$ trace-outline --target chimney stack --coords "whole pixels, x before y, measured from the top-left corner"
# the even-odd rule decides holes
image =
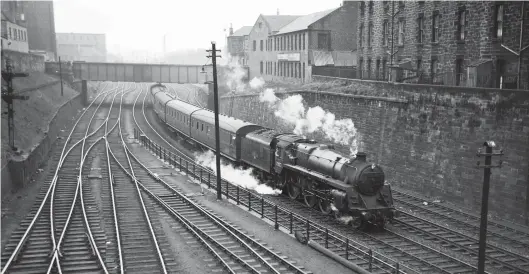
[[[230,25],[229,34],[230,36],[233,35],[233,30],[231,22]]]

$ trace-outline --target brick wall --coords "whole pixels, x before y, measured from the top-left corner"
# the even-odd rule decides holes
[[[14,51],[2,50],[5,57],[10,58],[12,67],[15,72],[44,72],[44,57],[39,55],[35,55],[31,54]],[[6,69],[5,68],[5,58],[2,58],[2,70]]]
[[[501,47],[501,43],[515,51],[519,51],[522,2],[504,1],[504,14],[503,40],[496,39],[495,32],[496,5],[501,2],[485,1],[421,1],[404,1],[404,6],[395,18],[394,25],[394,51],[398,51],[394,57],[394,64],[400,59],[411,58],[413,68],[417,68],[418,59],[422,60],[420,68],[426,75],[431,76],[431,68],[432,60],[437,60],[436,68],[439,80],[447,84],[455,84],[455,63],[457,58],[463,59],[464,68],[480,60],[492,59],[492,67],[491,76],[484,76],[484,81],[490,81],[490,87],[499,87],[499,78],[496,73],[504,74],[504,81],[510,87],[516,86],[514,81],[518,71],[518,57]],[[388,21],[391,35],[391,15],[392,7],[390,2],[385,10],[383,1],[373,1],[373,13],[369,14],[369,4],[367,0],[363,17],[359,11],[359,21],[358,30],[364,25],[363,36],[364,42],[362,48],[359,44],[358,58],[364,60],[362,70],[369,70],[367,62],[371,58],[371,74],[376,75],[376,60],[386,59],[390,64],[391,36],[386,47],[382,44],[384,19]],[[458,17],[458,12],[463,9],[467,10],[467,23],[464,42],[457,41]],[[521,84],[521,89],[529,89],[529,54],[522,55]],[[432,42],[432,19],[435,13],[441,14],[439,27],[440,35],[438,42]],[[403,46],[398,44],[398,23],[401,19],[405,22]],[[418,42],[418,17],[423,15],[424,29],[423,43]],[[529,28],[529,3],[525,3],[524,11],[525,15],[524,27],[525,33]],[[367,45],[369,23],[373,23],[373,44],[370,48]],[[497,65],[497,59],[505,60],[505,66],[502,73]],[[529,45],[529,35],[524,35],[523,47]],[[399,11],[399,3],[395,1],[395,12]]]
[[[328,93],[311,91],[301,92],[308,106],[318,105],[335,114],[337,119],[352,118],[360,134],[361,149],[368,153],[368,158],[381,164],[387,173],[387,178],[395,185],[460,204],[479,211],[483,178],[483,169],[475,169],[477,149],[487,140],[494,140],[505,152],[503,169],[493,171],[490,190],[489,207],[491,213],[519,223],[529,224],[529,92],[523,91],[401,84],[371,81],[349,80],[354,83],[354,90],[348,90],[349,94]],[[256,94],[221,99],[221,112],[265,126],[291,131],[293,127],[282,124],[264,104],[260,103]],[[338,146],[345,154],[349,148]],[[322,140],[321,136],[314,134],[316,138]],[[319,80],[323,77],[312,76]]]

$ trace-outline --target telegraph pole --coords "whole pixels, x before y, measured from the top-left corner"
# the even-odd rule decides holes
[[[6,70],[2,72],[2,78],[6,81],[7,85],[2,87],[2,92],[1,96],[3,100],[7,103],[8,127],[9,139],[9,145],[15,152],[17,149],[14,143],[14,132],[15,128],[14,123],[14,99],[24,100],[28,100],[30,96],[15,95],[12,82],[14,77],[26,77],[29,75],[26,73],[15,73],[12,71],[11,60],[5,57],[6,66]],[[2,59],[4,59],[3,48],[2,50]]]
[[[58,57],[59,63],[59,72],[60,76],[61,92],[61,96],[64,96],[63,91],[63,86],[62,71],[61,60],[60,56]]]
[[[481,212],[480,227],[479,248],[478,259],[478,274],[483,274],[485,270],[486,241],[487,228],[488,206],[489,186],[490,184],[491,168],[501,168],[502,164],[502,160],[499,160],[498,165],[492,165],[492,156],[499,156],[503,155],[503,150],[493,152],[493,150],[496,146],[495,142],[491,141],[486,141],[484,145],[486,152],[484,153],[482,152],[482,148],[479,149],[477,155],[478,157],[485,156],[485,165],[480,165],[480,161],[477,162],[477,168],[484,168],[484,180],[482,194]]]
[[[217,199],[220,200],[222,199],[221,194],[222,194],[221,187],[221,176],[220,153],[220,145],[219,114],[218,93],[217,76],[216,58],[217,58],[216,51],[221,52],[221,50],[216,50],[216,45],[214,41],[212,41],[212,50],[206,50],[207,52],[211,52],[211,57],[209,54],[207,57],[212,58],[213,72],[214,96],[214,101],[215,123],[215,131],[216,153],[216,166],[217,188]]]

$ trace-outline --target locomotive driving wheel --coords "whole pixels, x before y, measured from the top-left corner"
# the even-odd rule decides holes
[[[315,193],[315,186],[313,182],[308,182],[305,187],[303,193],[303,198],[306,206],[310,208],[313,208],[318,202],[318,197],[314,195]]]
[[[330,214],[332,211],[331,202],[329,200],[322,198],[320,198],[318,202],[319,202],[319,208],[322,213],[326,215]]]
[[[299,198],[301,192],[301,188],[300,187],[295,185],[295,181],[293,177],[287,174],[286,185],[287,183],[288,194],[291,199],[294,200],[298,199],[298,196]]]

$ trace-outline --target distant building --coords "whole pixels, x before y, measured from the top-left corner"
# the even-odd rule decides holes
[[[248,51],[248,63],[250,71],[250,80],[256,76],[260,76],[262,77],[265,75],[264,62],[272,58],[272,53],[268,51],[268,44],[267,42],[270,36],[278,32],[281,28],[300,16],[282,15],[260,15],[249,34],[249,45],[250,49]]]
[[[54,14],[53,1],[17,1],[23,6],[23,10],[25,14],[26,27],[28,32],[27,39],[30,52],[40,54],[45,53],[46,60],[56,60],[57,49],[55,35],[55,29]],[[1,3],[4,5],[5,1]]]
[[[106,39],[106,35],[104,34],[67,33],[57,33],[58,54],[61,58],[61,61],[75,61],[98,62],[106,62],[107,58]]]
[[[356,37],[356,31],[358,3],[354,1],[343,1],[342,5],[336,8],[301,16],[294,16],[275,18],[279,16],[260,16],[253,28],[249,38],[252,45],[250,52],[250,71],[251,77],[260,76],[267,80],[292,80],[302,82],[310,82],[311,78],[313,67],[326,67],[330,66],[351,67],[356,66],[356,50],[357,46]]]
[[[2,2],[1,26],[1,30],[2,50],[5,49],[20,52],[27,53],[29,52],[27,30],[25,26],[24,15],[23,10],[21,6],[18,2],[12,1]]]
[[[230,34],[227,38],[228,50],[229,53],[232,57],[236,57],[238,60],[240,65],[246,66],[248,62],[248,44],[249,36],[252,26],[245,26],[234,32],[232,27],[230,27]]]
[[[517,54],[520,50],[520,33],[524,33],[521,48],[529,46],[529,21],[527,17],[521,24],[522,2],[504,1],[363,1],[359,10],[358,38],[358,66],[361,71],[360,76],[365,79],[388,80],[391,72],[392,80],[400,81],[462,86],[516,88],[519,59],[521,63],[521,75],[520,88],[529,89],[529,54],[522,52],[520,60]],[[525,2],[524,14],[529,13],[529,3]]]

